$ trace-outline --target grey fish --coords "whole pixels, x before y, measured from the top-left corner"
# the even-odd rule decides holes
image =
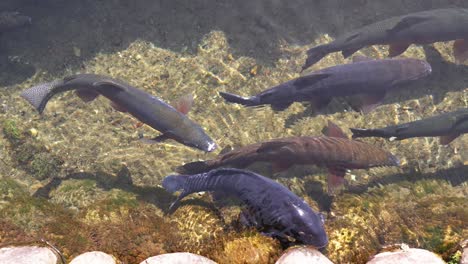
[[[468,58],[468,9],[456,8],[449,8],[445,9],[437,9],[418,12],[390,18],[368,25],[339,37],[330,43],[317,46],[307,51],[307,58],[303,70],[314,64],[330,53],[341,51],[343,56],[347,58],[365,46],[376,45],[390,45],[389,57],[393,57],[402,53],[412,44],[428,44],[443,41],[457,40],[454,44],[454,55],[458,62],[462,62]]]
[[[372,137],[393,138],[399,140],[416,137],[434,137],[439,136],[441,145],[446,145],[462,134],[468,133],[468,108],[464,108],[456,111],[444,113],[439,115],[403,124],[374,129],[362,129],[352,128],[353,138],[364,137]]]
[[[278,238],[283,241],[287,241],[292,238],[297,242],[314,246],[318,248],[326,247],[328,239],[323,226],[323,219],[320,214],[312,210],[305,201],[300,198],[284,186],[270,179],[255,173],[249,171],[237,169],[216,169],[205,173],[190,175],[171,175],[164,178],[162,185],[167,191],[172,193],[179,190],[183,190],[170,208],[171,212],[178,205],[181,199],[195,192],[208,191],[217,193],[218,197],[222,194],[234,195],[246,204],[248,210],[252,215],[251,223],[264,232]]]
[[[402,84],[422,78],[430,74],[432,70],[431,66],[426,61],[409,58],[386,59],[382,60],[375,60],[362,56],[354,56],[354,63],[339,65],[319,70],[268,89],[256,95],[247,98],[224,92],[219,93],[226,101],[241,104],[247,106],[254,106],[270,104],[274,110],[283,110],[290,106],[293,102],[298,102],[309,101],[318,110],[327,105],[333,97],[354,96],[358,95],[359,102],[356,107],[365,113],[369,112],[381,103],[387,91]]]
[[[18,12],[1,12],[0,15],[0,33],[3,32],[11,30],[22,26],[31,24],[31,18],[27,16],[23,15]]]
[[[72,90],[76,90],[77,95],[85,101],[90,101],[95,99],[98,95],[102,95],[111,100],[114,108],[119,111],[123,112],[127,112],[142,122],[163,133],[162,135],[153,139],[155,141],[161,141],[169,138],[177,141],[185,145],[197,148],[208,152],[213,151],[217,147],[215,143],[204,131],[199,125],[189,119],[185,114],[188,108],[181,112],[184,105],[178,110],[156,97],[119,80],[104,76],[93,74],[79,74],[35,86],[22,92],[21,96],[36,108],[39,113],[42,113],[47,103],[55,94]]]

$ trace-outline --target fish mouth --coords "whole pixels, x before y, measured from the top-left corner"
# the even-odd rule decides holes
[[[415,74],[415,76],[410,80],[416,80],[429,75],[432,73],[432,69],[431,65],[427,62],[426,61],[422,61],[420,62],[423,69],[419,74]]]
[[[389,159],[392,165],[395,166],[400,166],[400,161],[396,156],[392,155],[391,155]]]
[[[214,151],[217,147],[216,143],[214,142],[209,142],[205,150],[206,152],[210,152]]]

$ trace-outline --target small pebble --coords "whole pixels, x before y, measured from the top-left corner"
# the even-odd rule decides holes
[[[169,253],[151,257],[147,259],[140,263],[141,264],[165,264],[169,263],[174,264],[215,264],[217,263],[205,257],[198,255],[190,253],[184,252],[179,252],[177,253]]]
[[[71,264],[117,264],[117,263],[114,257],[110,255],[103,252],[97,251],[93,251],[91,252],[87,252],[80,255],[74,258],[70,263]]]
[[[294,264],[298,263],[319,264],[334,264],[330,260],[319,251],[312,247],[294,247],[287,250],[283,254],[276,262],[276,264]]]
[[[37,137],[38,133],[37,129],[33,128],[32,127],[29,131],[30,135],[33,137]]]
[[[430,264],[444,264],[445,262],[439,257],[433,253],[429,251],[422,249],[412,248],[394,252],[384,252],[376,255],[366,264],[392,264],[396,263],[401,264],[415,264],[419,263]]]
[[[46,247],[28,246],[22,247],[8,247],[0,249],[0,263],[3,264],[56,264],[58,259],[52,250]]]

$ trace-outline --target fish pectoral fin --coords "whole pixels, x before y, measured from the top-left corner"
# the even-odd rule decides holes
[[[427,21],[431,17],[411,16],[407,16],[403,18],[395,25],[395,26],[390,29],[389,28],[386,32],[389,34],[395,34],[414,25]]]
[[[359,101],[357,106],[356,106],[362,113],[367,114],[369,113],[381,104],[385,96],[386,92],[384,91],[381,91],[369,94],[367,94],[357,95]]]
[[[344,168],[330,167],[328,169],[329,171],[327,180],[328,184],[328,192],[329,194],[333,194],[338,188],[339,187],[344,185],[346,181],[344,178],[345,176],[346,171]]]
[[[141,138],[140,141],[146,144],[152,144],[162,142],[169,139],[174,139],[173,135],[169,133],[165,133],[151,139],[145,138]]]
[[[326,106],[331,102],[332,98],[331,97],[327,97],[315,96],[309,100],[312,108],[313,108],[314,111],[319,112],[325,109]]]
[[[96,99],[99,95],[100,94],[92,90],[88,89],[79,89],[75,91],[75,93],[82,101],[87,102],[94,101],[92,100]]]
[[[408,43],[402,42],[404,43],[391,43],[389,46],[389,57],[394,57],[399,55],[406,51],[407,49],[411,44],[412,43]]]
[[[123,106],[113,101],[111,103],[112,108],[116,110],[116,111],[123,112],[128,112],[128,110]]]
[[[322,129],[322,133],[326,136],[331,137],[348,138],[341,128],[330,120],[328,120],[328,125],[326,126]]]
[[[374,59],[363,55],[355,55],[354,57],[353,55],[352,61],[353,63],[360,62],[372,61],[376,59]]]
[[[342,54],[344,58],[348,58],[349,57],[362,48],[362,45],[361,47],[355,48],[346,49],[342,50]]]
[[[297,78],[293,83],[293,84],[297,90],[301,90],[307,88],[312,85],[313,85],[319,81],[329,77],[332,74],[322,73],[315,73],[307,75]]]
[[[280,161],[276,161],[272,163],[272,173],[275,174],[286,170],[292,166],[291,162],[286,160],[282,160]]]
[[[463,39],[459,39],[455,41],[453,45],[453,55],[457,64],[460,64],[467,60],[468,60],[468,40]]]
[[[272,109],[275,111],[282,111],[289,107],[292,103],[293,102],[287,102],[285,103],[281,103],[271,104]]]
[[[240,221],[242,225],[249,227],[259,227],[259,225],[250,209],[244,208],[241,212],[239,216],[239,221]]]
[[[453,134],[444,135],[446,136],[441,136],[439,139],[439,143],[442,145],[448,145],[450,143],[459,136],[461,135],[458,133],[451,133]]]

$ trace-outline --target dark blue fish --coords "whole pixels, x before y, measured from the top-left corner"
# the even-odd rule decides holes
[[[456,111],[444,113],[439,115],[430,117],[415,121],[392,126],[388,126],[383,128],[369,129],[361,129],[353,128],[349,129],[353,132],[353,138],[364,137],[374,137],[391,138],[399,140],[416,137],[434,137],[439,136],[441,145],[446,145],[462,134],[468,133],[468,108],[464,108]]]
[[[333,52],[342,51],[343,56],[347,58],[365,46],[376,45],[390,45],[389,57],[393,57],[402,53],[412,44],[428,44],[436,42],[445,41],[456,40],[453,47],[455,57],[458,62],[462,62],[468,58],[468,9],[458,8],[448,8],[446,9],[437,9],[418,12],[390,18],[368,25],[348,33],[327,44],[320,45],[310,49],[306,52],[308,56],[304,65],[303,70],[316,63],[328,54]]]
[[[55,94],[72,90],[76,90],[78,96],[85,101],[89,101],[94,100],[97,96],[102,95],[106,97],[112,101],[112,106],[117,110],[123,112],[127,112],[142,122],[163,133],[162,135],[153,139],[155,141],[161,141],[169,138],[177,141],[185,145],[193,147],[209,152],[216,149],[216,144],[204,131],[199,125],[192,121],[185,115],[188,110],[187,105],[182,105],[176,109],[158,98],[119,80],[104,76],[92,74],[78,74],[61,79],[35,86],[22,92],[21,96],[24,98],[37,109],[39,113],[42,113],[47,103]]]
[[[238,198],[246,204],[248,210],[252,215],[251,223],[253,224],[263,232],[271,235],[283,241],[291,241],[292,238],[296,242],[311,245],[319,248],[326,247],[328,240],[323,224],[323,218],[309,207],[307,203],[282,185],[270,179],[255,173],[249,171],[237,169],[217,169],[205,173],[190,175],[171,175],[164,178],[162,185],[167,191],[172,193],[182,189],[183,191],[171,206],[170,211],[177,207],[181,199],[192,193],[206,191],[216,192],[219,198],[219,194],[228,195],[233,195]]]
[[[394,59],[374,60],[361,56],[356,56],[354,63],[339,65],[323,69],[281,84],[266,90],[258,94],[247,98],[224,92],[219,93],[226,101],[241,104],[246,106],[271,105],[274,110],[283,110],[289,106],[294,102],[301,102],[306,101],[311,102],[312,106],[318,110],[327,105],[333,97],[358,96],[359,102],[357,107],[362,111],[367,113],[380,104],[388,90],[399,87],[401,84],[422,78],[430,74],[432,70],[430,64],[422,60],[408,58]]]

